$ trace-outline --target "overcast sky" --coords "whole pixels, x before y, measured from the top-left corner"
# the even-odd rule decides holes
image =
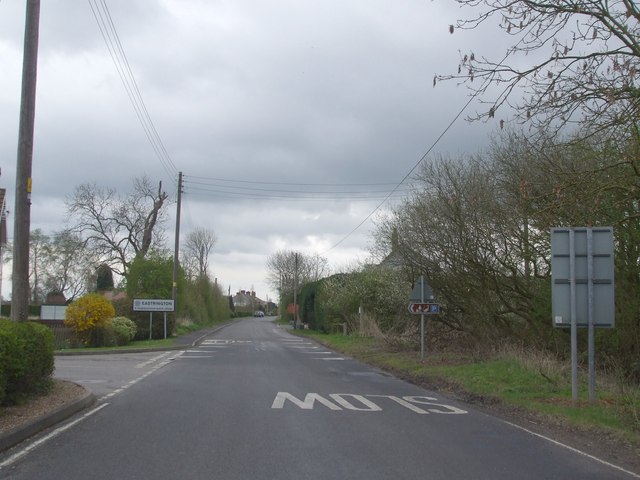
[[[63,228],[66,216],[65,199],[80,183],[94,183],[128,193],[132,178],[146,175],[155,182],[161,181],[174,202],[178,170],[185,175],[181,230],[183,236],[198,226],[213,230],[219,238],[210,261],[212,275],[225,290],[254,289],[259,297],[277,300],[276,292],[266,285],[266,258],[281,248],[325,255],[334,270],[368,257],[373,223],[370,219],[345,239],[378,205],[382,197],[401,181],[468,101],[468,90],[453,83],[433,87],[433,75],[456,72],[459,52],[490,45],[485,31],[449,33],[448,28],[462,13],[452,0],[106,0],[111,17],[148,112],[167,154],[159,157],[138,119],[94,16],[95,2],[44,0],[41,7],[31,226],[49,233]],[[6,189],[10,241],[12,236],[25,0],[0,0],[0,186]],[[459,156],[482,150],[495,126],[458,120],[433,152]],[[167,225],[168,246],[172,247],[176,205],[173,201]],[[10,297],[10,266],[4,266],[3,297]],[[469,113],[480,106],[474,102]]]

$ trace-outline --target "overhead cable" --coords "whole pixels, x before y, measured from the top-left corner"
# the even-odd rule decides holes
[[[170,178],[174,178],[177,174],[178,170],[172,160],[154,124],[144,101],[116,29],[115,24],[109,10],[106,0],[88,0],[91,9],[105,43],[131,103],[148,140],[163,168]]]

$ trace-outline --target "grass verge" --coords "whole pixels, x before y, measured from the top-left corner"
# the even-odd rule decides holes
[[[88,347],[66,348],[56,350],[56,353],[75,352],[87,351],[96,352],[105,352],[135,349],[145,349],[164,348],[173,346],[174,344],[175,336],[174,338],[147,340],[132,341],[123,346],[101,347]]]
[[[306,330],[295,333],[308,336],[329,347],[393,373],[414,383],[456,395],[473,403],[485,405],[499,405],[508,409],[550,419],[555,423],[591,431],[595,430],[621,436],[624,440],[640,446],[640,388],[611,382],[604,378],[597,379],[597,398],[594,404],[588,403],[587,378],[580,378],[579,402],[573,403],[572,398],[570,368],[539,353],[510,350],[504,351],[487,360],[479,361],[475,358],[465,358],[459,355],[432,354],[421,360],[418,352],[394,351],[382,341],[371,338],[326,334]]]

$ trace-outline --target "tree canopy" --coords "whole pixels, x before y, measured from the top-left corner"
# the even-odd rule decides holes
[[[463,81],[486,104],[486,109],[474,118],[500,118],[501,126],[510,114],[504,107],[511,107],[521,122],[530,121],[533,126],[544,130],[546,134],[559,131],[568,124],[580,124],[582,133],[606,132],[610,135],[622,133],[626,135],[630,129],[636,129],[640,108],[640,90],[638,83],[640,72],[640,10],[637,2],[629,0],[614,0],[606,2],[586,0],[456,0],[462,7],[469,7],[470,16],[449,27],[451,32],[496,24],[508,40],[506,51],[490,53],[478,50],[467,50],[462,53],[457,74],[437,76],[435,80],[457,79]],[[498,86],[497,94],[489,98],[485,97],[491,86]]]
[[[147,177],[133,179],[133,191],[128,195],[119,195],[115,190],[92,184],[83,184],[75,188],[73,195],[67,200],[67,207],[73,231],[83,237],[87,245],[102,261],[110,266],[115,273],[126,277],[131,262],[137,257],[144,257],[151,249],[161,247],[164,240],[162,227],[165,220],[165,206],[169,195],[162,190],[162,183],[155,189]]]

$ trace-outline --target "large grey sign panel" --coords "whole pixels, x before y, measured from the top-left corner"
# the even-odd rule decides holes
[[[571,293],[571,230],[573,230],[573,251],[575,262],[575,314],[578,327],[588,326],[589,304],[589,262],[587,234],[589,228],[551,228],[552,279],[552,315],[554,327],[570,327],[572,310]],[[592,280],[593,310],[594,326],[612,328],[615,322],[614,269],[613,229],[609,227],[590,227],[592,238],[592,251],[591,259],[593,266]]]

